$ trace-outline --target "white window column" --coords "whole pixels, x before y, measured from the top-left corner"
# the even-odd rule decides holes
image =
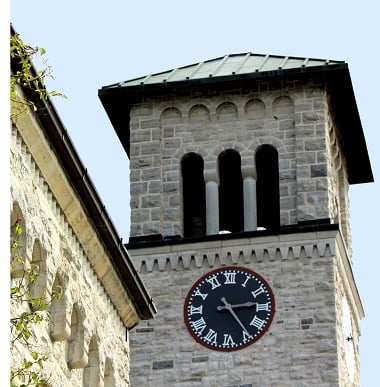
[[[214,235],[219,233],[219,179],[216,171],[206,171],[205,169],[204,174],[206,194],[206,235]]]
[[[244,215],[244,231],[252,231],[257,229],[257,209],[256,186],[256,180],[257,180],[255,168],[246,166],[242,166],[243,186]]]

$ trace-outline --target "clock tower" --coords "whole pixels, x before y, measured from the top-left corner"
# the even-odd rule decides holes
[[[359,364],[360,321],[364,313],[351,268],[352,260],[348,192],[349,185],[374,181],[348,68],[346,62],[245,53],[230,55],[103,87],[99,92],[100,99],[130,160],[131,232],[127,248],[158,309],[157,317],[130,332],[131,348],[131,384],[135,386],[356,386],[360,385]]]

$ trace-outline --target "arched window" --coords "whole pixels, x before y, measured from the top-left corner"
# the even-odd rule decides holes
[[[37,271],[39,275],[38,276],[35,283],[31,287],[31,293],[34,299],[43,298],[47,296],[45,294],[47,282],[46,259],[46,252],[41,245],[40,240],[36,239],[33,246],[32,257],[32,264],[35,265],[33,269]]]
[[[107,357],[105,361],[104,380],[104,387],[114,387],[115,385],[115,379],[114,372],[111,360]]]
[[[183,157],[181,164],[181,168],[183,184],[183,203],[184,225],[184,237],[205,235],[206,231],[205,185],[203,173],[204,165],[202,157],[195,153],[189,153]]]
[[[78,305],[74,303],[73,310],[71,316],[71,333],[68,339],[68,345],[67,360],[69,368],[72,369],[84,368],[87,364],[88,358],[84,348],[84,333],[83,316],[79,309]]]
[[[100,366],[99,363],[99,351],[97,337],[93,336],[90,341],[89,347],[88,362],[84,370],[84,376],[83,387],[96,387],[101,386]]]
[[[278,154],[277,151],[272,145],[263,145],[257,150],[255,158],[256,163],[257,179],[256,191],[257,193],[257,225],[266,229],[275,229],[279,227],[280,223],[279,180]]]
[[[24,265],[17,260],[21,259],[24,263],[27,259],[26,252],[26,238],[27,232],[24,220],[23,212],[17,202],[14,202],[10,220],[10,231],[11,261],[11,278],[19,278],[23,277],[24,273]],[[17,225],[21,226],[22,232],[21,234],[17,234],[16,229]],[[17,244],[13,244],[17,241]]]
[[[232,232],[238,232],[243,231],[244,227],[243,186],[241,168],[241,161],[239,153],[237,151],[230,149],[231,150],[226,150],[220,154],[218,160],[220,181],[219,192],[219,227],[220,231],[226,230]]]
[[[66,314],[66,307],[67,301],[66,299],[65,288],[58,274],[55,278],[52,288],[52,295],[61,294],[61,297],[53,297],[50,307],[50,335],[53,341],[62,341],[66,340],[69,336],[71,332],[70,323]]]

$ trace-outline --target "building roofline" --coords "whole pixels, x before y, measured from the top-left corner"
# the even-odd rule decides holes
[[[218,88],[226,84],[235,84],[239,82],[248,85],[261,80],[267,80],[280,81],[286,79],[304,79],[311,76],[320,77],[325,83],[331,93],[336,115],[340,123],[339,127],[343,150],[347,160],[348,179],[350,184],[373,182],[374,180],[367,148],[347,63],[343,62],[335,62],[318,66],[298,67],[286,69],[280,68],[276,70],[219,76],[205,78],[189,79],[177,81],[165,81],[147,84],[143,82],[137,85],[125,86],[121,83],[103,87],[98,90],[98,95],[105,110],[128,156],[130,150],[129,127],[129,112],[133,105],[144,101],[146,96],[152,97],[194,88]]]
[[[66,172],[69,179],[74,188],[78,193],[81,202],[106,248],[109,253],[113,266],[126,290],[134,302],[140,318],[144,320],[153,318],[157,311],[153,301],[134,266],[130,256],[116,230],[104,204],[102,203],[93,183],[75,148],[71,139],[58,114],[50,98],[42,99],[31,90],[27,88],[23,87],[24,94],[35,104],[37,109],[36,114],[46,135],[50,142],[52,147]],[[19,66],[16,61],[11,59],[11,69],[16,72]],[[11,34],[16,33],[11,26]],[[36,73],[34,68],[31,68],[32,73]]]

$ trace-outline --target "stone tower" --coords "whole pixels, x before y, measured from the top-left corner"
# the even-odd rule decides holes
[[[349,185],[374,181],[347,64],[343,62],[245,53],[227,56],[104,87],[99,92],[100,99],[130,160],[131,218],[131,234],[127,248],[158,308],[157,318],[136,329],[131,335],[131,383],[136,386],[359,386],[359,351],[360,321],[364,314],[351,269],[352,260],[348,192]]]

